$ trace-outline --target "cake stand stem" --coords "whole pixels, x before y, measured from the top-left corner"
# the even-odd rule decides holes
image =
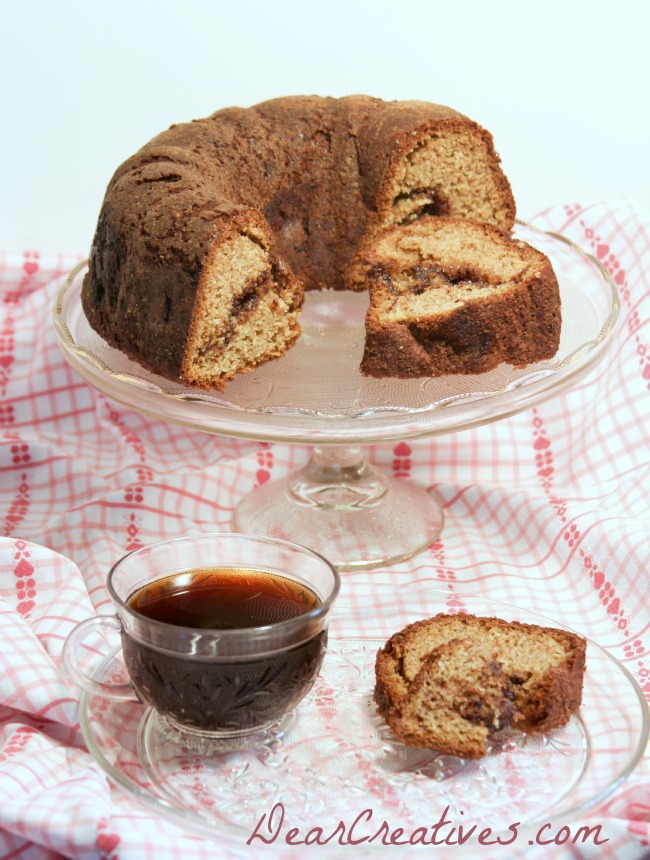
[[[339,445],[315,446],[307,465],[285,478],[264,484],[243,498],[234,511],[233,524],[236,531],[278,537],[308,546],[325,556],[340,570],[368,569],[402,561],[428,547],[439,535],[443,522],[443,511],[429,493],[406,480],[387,476],[370,465],[362,448]]]

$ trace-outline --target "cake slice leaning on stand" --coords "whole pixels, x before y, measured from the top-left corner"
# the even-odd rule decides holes
[[[561,309],[559,286],[550,261],[544,254],[488,224],[448,217],[428,217],[388,230],[361,250],[355,276],[368,282],[370,302],[366,318],[366,343],[361,368],[365,375],[375,377],[426,377],[487,372],[503,362],[519,367],[552,358],[560,347]]]

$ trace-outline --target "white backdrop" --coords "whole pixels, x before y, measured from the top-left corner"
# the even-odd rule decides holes
[[[416,98],[449,104],[491,129],[523,218],[557,203],[628,196],[650,208],[648,153],[650,137],[650,66],[648,44],[650,5],[646,0],[563,0],[444,0],[355,2],[351,0],[254,0],[222,2],[203,0],[113,0],[103,3],[84,0],[0,0],[0,75],[3,115],[0,137],[0,250],[87,253],[105,186],[116,166],[149,138],[173,122],[192,119],[231,104],[248,105],[275,96],[302,93],[339,96],[361,92],[387,99]]]

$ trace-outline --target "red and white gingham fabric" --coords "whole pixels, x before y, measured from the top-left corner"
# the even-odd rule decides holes
[[[258,483],[280,476],[307,460],[304,447],[226,439],[158,422],[118,406],[90,388],[67,366],[56,345],[51,319],[53,299],[62,277],[77,263],[77,257],[45,257],[34,251],[0,258],[0,827],[0,858],[109,857],[113,859],[233,857],[218,844],[188,832],[143,807],[112,784],[87,751],[79,730],[77,697],[60,672],[62,643],[73,626],[95,610],[109,609],[104,577],[112,561],[139,544],[196,531],[229,531],[233,504]],[[449,436],[372,446],[370,456],[376,465],[431,489],[446,510],[443,537],[418,557],[389,568],[343,575],[350,605],[355,606],[355,583],[376,581],[406,588],[411,582],[480,593],[536,611],[583,631],[623,662],[650,696],[650,442],[650,216],[628,200],[592,205],[571,204],[552,209],[535,218],[536,225],[564,233],[605,263],[620,288],[623,316],[610,352],[590,376],[569,392],[510,419]],[[498,857],[638,859],[650,851],[650,761],[646,758],[618,791],[590,813],[586,823],[601,823],[607,844],[508,849]],[[258,856],[243,845],[242,856]],[[354,858],[353,846],[340,851]]]

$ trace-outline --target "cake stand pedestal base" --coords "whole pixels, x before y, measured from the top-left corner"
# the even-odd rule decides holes
[[[441,533],[444,512],[428,492],[405,480],[389,477],[370,466],[361,448],[332,445],[314,448],[309,462],[305,467],[283,479],[264,484],[243,498],[234,510],[233,525],[236,531],[277,537],[307,546],[323,555],[341,572],[379,567],[405,560],[430,546]]]

